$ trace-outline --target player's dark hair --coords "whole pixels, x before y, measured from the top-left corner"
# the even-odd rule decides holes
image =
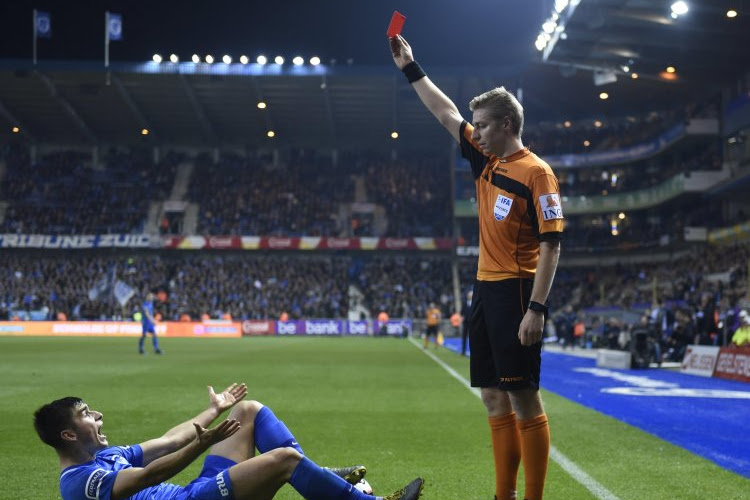
[[[34,414],[34,426],[38,435],[42,441],[56,449],[61,449],[65,443],[60,435],[63,430],[72,427],[74,412],[75,408],[83,404],[83,399],[76,397],[66,397],[54,401],[39,408]]]

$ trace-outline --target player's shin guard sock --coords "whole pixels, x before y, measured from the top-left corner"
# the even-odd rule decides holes
[[[139,352],[143,352],[144,343],[145,335],[144,336],[143,334],[139,340]]]
[[[158,339],[155,333],[152,337],[153,348],[155,352],[157,352],[161,349],[159,349]]]
[[[308,500],[375,500],[376,497],[362,493],[338,476],[318,466],[306,457],[303,458],[292,473],[289,483],[301,496]]]
[[[256,446],[262,454],[273,449],[284,447],[291,447],[297,450],[300,454],[304,454],[303,450],[289,429],[275,415],[268,407],[264,406],[257,414],[254,421],[254,441]]]
[[[511,413],[505,415],[489,417],[496,475],[496,494],[497,500],[515,500],[517,476],[521,458],[521,448],[519,432],[516,423],[516,413]]]
[[[543,495],[550,448],[550,432],[546,413],[531,419],[518,421],[518,426],[520,430],[522,457],[525,479],[525,491],[524,498],[530,500],[541,500]]]

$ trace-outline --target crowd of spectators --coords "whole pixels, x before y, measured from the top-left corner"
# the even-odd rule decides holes
[[[0,269],[0,317],[27,319],[32,310],[34,319],[131,319],[142,297],[150,290],[158,292],[157,311],[164,320],[212,318],[254,319],[345,318],[365,312],[370,318],[384,311],[391,317],[423,318],[428,304],[436,303],[445,317],[453,313],[454,297],[450,255],[341,253],[320,255],[232,253],[188,254],[161,252],[145,252],[134,254],[24,253],[8,252]],[[740,311],[748,309],[748,264],[750,260],[750,244],[728,246],[700,246],[671,257],[667,262],[635,264],[620,263],[609,267],[559,267],[549,300],[552,332],[565,345],[618,348],[627,349],[641,327],[660,349],[659,360],[680,359],[686,344],[726,345],[740,324]],[[476,273],[476,258],[458,259],[459,289],[462,298],[471,287]],[[122,308],[111,292],[116,281],[125,282],[135,290],[135,296]]]
[[[198,226],[198,233],[216,235],[240,234],[244,235],[323,236],[339,236],[345,225],[338,223],[339,204],[353,199],[354,185],[350,174],[343,168],[334,167],[331,161],[308,154],[301,154],[286,162],[276,165],[269,159],[242,158],[225,155],[217,165],[207,158],[198,158],[191,180],[188,196],[190,201],[198,203],[200,210]]]
[[[5,146],[0,155],[6,166],[0,182],[0,201],[9,202],[0,223],[0,233],[92,234],[140,232],[144,229],[150,202],[166,200],[174,184],[177,164],[187,161],[195,164],[185,201],[198,204],[197,234],[218,235],[452,237],[449,170],[445,158],[407,155],[397,158],[377,153],[345,152],[338,157],[306,150],[288,151],[276,158],[250,155],[246,158],[223,152],[218,163],[208,154],[192,158],[172,152],[156,166],[148,150],[109,150],[95,166],[90,152],[61,152],[42,156],[39,161],[32,161],[26,148],[17,145]],[[715,139],[707,138],[681,142],[652,158],[623,165],[558,170],[562,196],[588,196],[613,195],[656,186],[680,172],[721,168],[719,144]],[[609,148],[656,137],[679,118],[658,113],[606,123],[594,130],[605,137],[620,137],[619,141],[603,140]],[[527,142],[533,146],[547,136],[555,144],[548,154],[565,152],[556,134],[572,134],[580,128],[546,130],[540,126],[527,131]],[[470,200],[474,195],[474,184],[469,172],[459,172],[455,182],[457,200]],[[346,208],[353,203],[382,208],[382,212],[355,213]],[[597,227],[583,224],[584,241],[599,232]],[[163,234],[181,228],[164,217]],[[689,111],[690,116],[701,116],[699,111]],[[536,148],[543,157],[549,151]],[[643,241],[642,235],[634,235],[634,240]],[[599,239],[607,239],[606,229]]]
[[[719,95],[714,98],[700,104],[691,104],[680,110],[662,110],[619,117],[579,119],[574,121],[552,122],[545,122],[526,127],[523,135],[524,143],[539,155],[578,154],[623,149],[654,140],[659,136],[680,123],[686,123],[693,118],[717,118],[719,114]]]
[[[228,253],[189,256],[149,253],[127,256],[97,256],[41,254],[31,256],[14,253],[8,255],[0,269],[0,316],[41,319],[129,319],[137,309],[139,301],[148,290],[163,292],[165,299],[156,305],[163,319],[170,320],[231,317],[237,319],[279,319],[284,313],[289,319],[312,318],[348,318],[350,306],[350,285],[358,290],[362,298],[355,306],[364,306],[367,314],[375,316],[382,310],[394,317],[422,316],[429,301],[439,303],[447,315],[452,307],[452,282],[449,257],[433,258],[411,256],[366,258],[343,255],[260,255]],[[114,283],[121,280],[136,291],[135,297],[122,308],[113,294]]]
[[[17,145],[6,147],[1,156],[5,158],[6,172],[0,182],[0,199],[10,203],[0,224],[0,233],[51,234],[93,234],[132,233],[142,231],[149,208],[149,202],[166,198],[172,186],[178,155],[171,155],[155,167],[146,151],[119,152],[114,149],[104,156],[102,165],[94,165],[91,154],[71,151],[49,154],[32,163],[28,150]]]
[[[388,231],[382,236],[405,237],[448,237],[452,235],[450,220],[452,211],[450,205],[450,185],[449,170],[446,164],[435,159],[412,158],[405,160],[370,160],[365,163],[365,173],[367,196],[368,200],[383,206],[388,214]]]
[[[564,196],[588,196],[609,195],[617,193],[625,193],[657,186],[680,173],[696,171],[721,170],[721,161],[720,144],[717,138],[707,138],[690,143],[679,144],[651,158],[630,163],[608,167],[590,167],[571,169],[559,169],[557,173],[561,190]]]
[[[191,181],[188,198],[200,205],[198,232],[202,234],[232,234],[298,236],[384,236],[403,237],[426,236],[447,236],[450,228],[449,172],[447,166],[436,160],[417,158],[406,160],[385,159],[376,154],[348,154],[336,163],[327,155],[317,155],[308,151],[294,151],[289,158],[275,164],[268,159],[249,159],[224,156],[217,166],[207,159],[197,161]],[[376,227],[374,215],[354,215],[348,219],[346,206],[356,202],[380,206],[385,210],[385,221],[381,230]],[[357,179],[365,189],[357,193]]]
[[[364,293],[364,306],[373,315],[383,310],[393,317],[424,318],[429,304],[434,303],[440,308],[443,317],[449,317],[452,312],[454,301],[450,258],[443,257],[431,258],[425,257],[401,256],[389,258],[353,258],[349,271],[350,281]]]

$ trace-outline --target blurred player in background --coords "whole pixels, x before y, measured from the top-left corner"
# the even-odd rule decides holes
[[[142,335],[139,341],[139,354],[145,354],[144,347],[144,342],[148,333],[152,334],[153,349],[156,354],[162,354],[158,344],[158,340],[156,332],[156,322],[154,314],[154,293],[148,292],[145,300],[142,304],[141,310],[142,314]]]
[[[474,98],[468,105],[473,112],[472,125],[463,119],[456,106],[426,75],[413,56],[411,48],[404,38],[398,35],[389,39],[394,62],[403,72],[423,103],[461,146],[462,155],[470,161],[476,186],[480,234],[480,252],[470,318],[470,366],[472,386],[481,387],[481,395],[489,416],[496,471],[496,499],[501,500],[515,499],[518,468],[523,460],[525,479],[525,499],[540,500],[543,495],[550,445],[549,426],[539,393],[542,335],[547,309],[545,305],[557,265],[563,224],[558,181],[549,166],[525,147],[521,140],[524,119],[522,107],[513,95],[501,86]]]
[[[441,311],[437,308],[435,303],[430,303],[427,311],[426,312],[426,332],[424,340],[424,348],[427,349],[430,337],[433,337],[434,348],[438,348],[438,330],[441,317]]]
[[[34,424],[40,439],[57,450],[60,466],[60,487],[63,500],[120,500],[131,498],[158,500],[219,500],[223,499],[252,500],[270,499],[287,482],[305,498],[311,500],[344,499],[375,500],[381,498],[359,492],[353,485],[363,478],[366,468],[359,466],[337,469],[321,468],[307,458],[293,435],[269,408],[256,401],[241,401],[248,391],[245,384],[233,384],[219,395],[209,386],[209,407],[201,413],[166,432],[163,436],[132,446],[109,446],[107,436],[102,433],[103,414],[91,409],[80,398],[66,397],[43,406],[34,414]],[[195,480],[185,487],[164,482],[180,472],[208,449],[201,473]],[[384,500],[415,500],[421,495],[422,479],[417,479],[401,490],[388,496]],[[228,408],[232,408],[228,418],[212,429],[206,428]],[[261,454],[254,457],[256,447]]]

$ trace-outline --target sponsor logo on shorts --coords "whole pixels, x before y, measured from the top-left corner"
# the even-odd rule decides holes
[[[230,493],[224,478],[224,470],[216,476],[216,480],[217,486],[222,497],[228,497]]]
[[[499,381],[500,383],[517,382],[525,380],[525,377],[500,377]]]

